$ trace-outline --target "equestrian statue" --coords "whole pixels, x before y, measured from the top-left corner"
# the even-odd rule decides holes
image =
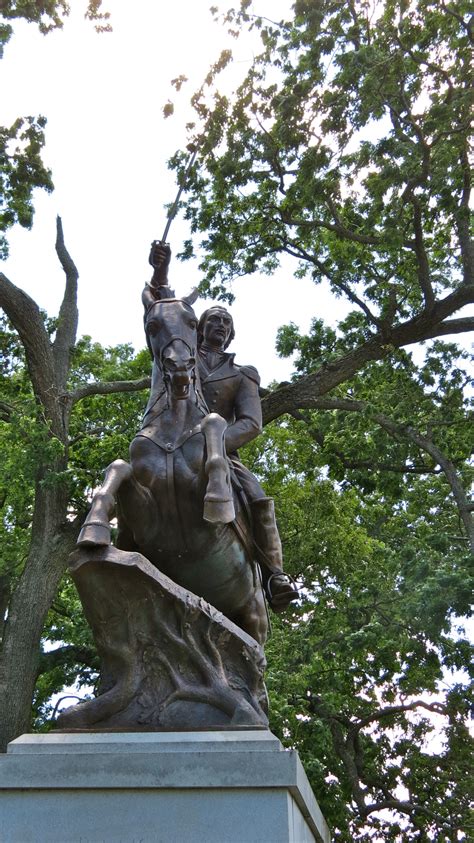
[[[82,550],[110,545],[110,522],[116,512],[118,525],[116,549],[139,553],[178,585],[208,602],[263,646],[268,630],[266,600],[274,611],[282,611],[299,595],[293,580],[283,572],[281,545],[275,520],[273,500],[266,496],[255,477],[239,460],[238,449],[256,437],[262,429],[258,371],[252,366],[236,366],[233,355],[225,351],[235,335],[232,317],[222,306],[208,308],[198,321],[193,309],[197,291],[178,299],[168,285],[169,245],[154,241],[149,257],[155,273],[142,293],[146,339],[153,361],[151,392],[143,422],[130,447],[130,462],[118,459],[106,469],[104,483],[95,496],[77,542]]]

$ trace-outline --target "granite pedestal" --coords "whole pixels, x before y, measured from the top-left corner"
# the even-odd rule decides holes
[[[0,840],[4,843],[272,843],[330,843],[330,834],[296,752],[283,749],[278,739],[265,729],[196,732],[54,733],[43,735],[24,735],[9,744],[7,755],[0,756]]]

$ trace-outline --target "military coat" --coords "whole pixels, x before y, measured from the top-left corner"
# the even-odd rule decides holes
[[[239,366],[234,362],[235,354],[225,353],[218,355],[217,365],[210,366],[211,355],[200,349],[198,353],[198,365],[202,392],[210,412],[218,412],[229,424],[225,434],[226,449],[229,454],[233,454],[241,447],[256,437],[262,431],[262,412],[258,388],[260,380],[257,370],[252,366]]]

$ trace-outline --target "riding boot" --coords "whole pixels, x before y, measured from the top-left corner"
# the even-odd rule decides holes
[[[283,572],[282,548],[275,517],[273,498],[266,497],[252,500],[250,504],[252,514],[254,538],[257,551],[257,558],[261,569],[263,586],[269,604],[274,611],[279,613],[285,610],[291,602],[298,599],[299,594],[295,584],[291,577]]]

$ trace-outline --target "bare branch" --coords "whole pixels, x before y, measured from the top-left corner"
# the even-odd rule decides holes
[[[9,422],[14,414],[14,408],[10,405],[4,401],[0,401],[0,420],[2,421]]]
[[[77,297],[77,291],[78,271],[65,245],[61,219],[58,215],[56,222],[57,226],[56,251],[62,267],[66,275],[66,287],[58,318],[58,326],[53,347],[58,389],[63,391],[66,387],[69,370],[71,351],[75,344],[78,320]]]
[[[50,671],[59,666],[70,665],[78,663],[93,666],[98,670],[99,664],[97,654],[93,648],[83,646],[71,645],[65,645],[42,653],[40,657],[38,668],[38,675]]]
[[[416,196],[412,194],[410,200],[413,207],[413,221],[415,236],[414,248],[417,259],[417,268],[419,285],[423,293],[426,310],[430,312],[434,304],[435,299],[433,290],[430,279],[429,263],[424,243],[421,207],[420,203]]]
[[[447,707],[439,702],[428,703],[422,700],[418,700],[408,704],[383,708],[363,718],[352,724],[351,729],[354,731],[359,731],[374,722],[392,716],[410,711],[415,711],[420,708],[422,708],[433,713],[447,715]]]
[[[431,338],[434,338],[438,336],[442,336],[467,332],[474,330],[474,317],[467,317],[451,320],[447,320],[440,324]]]
[[[286,214],[279,209],[281,220],[285,225],[309,229],[323,228],[327,230],[335,233],[346,239],[356,242],[368,245],[377,245],[381,243],[381,238],[367,235],[360,234],[347,228],[338,217],[336,223],[330,223],[324,220],[312,220],[300,218],[296,218]]]
[[[151,387],[151,377],[139,380],[133,381],[122,381],[100,382],[90,383],[76,389],[64,395],[64,398],[73,404],[82,399],[94,395],[106,395],[123,392],[137,392]]]
[[[419,804],[403,800],[399,800],[394,797],[367,804],[363,810],[363,815],[367,816],[372,813],[384,810],[388,810],[397,811],[410,816],[419,815],[430,817],[438,823],[440,827],[451,831],[457,827],[446,821],[446,818],[430,810],[426,806]]]
[[[51,423],[53,433],[61,437],[63,433],[62,420],[60,410],[56,401],[56,384],[54,361],[50,341],[38,306],[34,300],[22,290],[14,285],[4,274],[0,272],[0,304],[17,331],[25,349],[28,368],[36,398],[44,408],[45,415]]]
[[[350,301],[361,309],[365,314],[370,322],[380,328],[381,328],[381,321],[373,314],[368,306],[352,291],[348,285],[341,281],[338,281],[335,285],[344,293]]]
[[[440,450],[430,438],[421,434],[417,431],[410,427],[406,427],[406,432],[413,442],[432,456],[432,457],[442,468],[450,486],[458,507],[459,513],[469,539],[472,553],[474,554],[474,522],[472,516],[472,511],[465,491],[459,479],[454,465],[450,459]]]
[[[461,154],[461,162],[463,173],[463,187],[461,200],[457,215],[457,227],[460,244],[463,267],[464,283],[469,284],[474,284],[474,246],[470,230],[470,208],[471,186],[471,167],[466,143]]]
[[[451,16],[454,17],[465,31],[470,41],[470,43],[474,43],[473,30],[473,26],[472,15],[469,20],[465,21],[461,14],[457,13],[454,7],[448,5],[442,0],[441,6],[446,13]]]
[[[320,398],[351,377],[370,361],[383,359],[395,348],[401,347],[449,333],[458,333],[462,330],[472,329],[474,320],[468,319],[445,321],[449,316],[467,304],[474,301],[474,286],[462,285],[443,299],[434,302],[430,315],[424,310],[410,320],[391,327],[388,338],[381,332],[346,354],[321,367],[315,372],[268,394],[262,401],[263,419],[265,424],[280,416],[309,406],[308,399]]]

